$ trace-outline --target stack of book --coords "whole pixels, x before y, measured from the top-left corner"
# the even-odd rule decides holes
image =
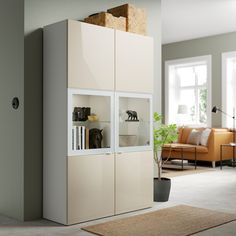
[[[72,150],[80,150],[89,149],[89,129],[84,126],[73,126],[72,131]]]

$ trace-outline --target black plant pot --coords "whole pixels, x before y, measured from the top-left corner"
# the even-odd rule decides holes
[[[157,202],[165,202],[169,200],[169,197],[171,185],[171,180],[167,178],[161,178],[161,180],[158,180],[158,178],[154,178],[154,201]]]

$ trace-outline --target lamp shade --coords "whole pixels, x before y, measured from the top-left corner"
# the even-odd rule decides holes
[[[178,105],[178,109],[177,113],[180,114],[187,114],[188,113],[188,109],[187,105],[186,105],[180,104],[182,105]]]

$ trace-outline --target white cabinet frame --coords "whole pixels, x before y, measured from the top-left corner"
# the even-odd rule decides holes
[[[124,189],[128,189],[128,197],[123,201],[122,196],[120,202],[121,210],[117,209],[117,213],[144,208],[152,206],[152,193],[153,181],[152,176],[153,116],[152,105],[153,79],[153,39],[143,36],[125,32],[120,32],[121,37],[117,40],[116,30],[72,20],[65,20],[45,27],[44,34],[44,173],[43,217],[65,225],[72,224],[116,214],[115,209],[116,205],[119,200],[116,196],[120,197]],[[145,146],[125,147],[118,148],[119,126],[119,96],[150,99],[150,143],[147,143],[149,117],[145,116],[144,142],[138,144],[150,144]],[[74,106],[87,105],[86,99],[80,99],[79,95],[97,96],[91,99],[91,106],[104,123],[98,123],[99,128],[106,127],[107,138],[104,142],[104,148],[79,150],[73,150],[72,143],[72,125],[83,125],[79,122],[75,124],[72,119]],[[134,170],[134,175],[129,176],[129,167],[134,165],[139,166]],[[89,44],[95,37],[97,41],[90,49]],[[140,56],[130,63],[135,56],[137,49]],[[97,123],[87,125],[91,128],[97,127]],[[131,50],[127,50],[128,45],[134,45]],[[130,207],[129,200],[135,198]],[[99,61],[105,54],[106,60]],[[124,56],[127,60],[128,64],[123,61]],[[121,50],[116,49],[118,43]],[[130,186],[135,186],[134,192]],[[93,179],[93,170],[96,179]],[[102,100],[99,96],[107,98]],[[131,179],[126,182],[126,177]],[[120,52],[117,58],[116,52]],[[119,188],[115,185],[119,182]],[[120,73],[117,72],[118,65]]]
[[[68,156],[79,156],[84,155],[103,154],[108,154],[114,153],[114,92],[106,91],[95,90],[77,89],[70,89],[69,87],[68,92],[68,131],[67,129],[68,141],[67,150]],[[73,95],[88,95],[101,96],[105,96],[110,97],[110,133],[110,148],[89,149],[81,150],[72,150],[71,146],[72,142],[72,123],[73,123],[72,119],[72,115],[73,111],[72,106],[73,103],[72,98]]]
[[[152,96],[151,94],[139,93],[122,92],[118,92],[116,93],[115,94],[115,108],[116,106],[115,113],[115,151],[116,153],[131,152],[148,151],[153,150],[153,105]],[[140,98],[149,99],[149,103],[150,109],[149,107],[150,115],[150,121],[149,119],[150,125],[150,143],[149,145],[141,146],[123,147],[119,147],[119,99],[120,97],[135,98]]]

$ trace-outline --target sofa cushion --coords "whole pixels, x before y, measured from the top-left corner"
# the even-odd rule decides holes
[[[178,130],[178,141],[176,142],[181,143],[182,135],[184,127],[183,129],[183,127],[179,127]]]
[[[192,130],[194,129],[198,131],[202,131],[206,128],[199,127],[201,128],[182,127],[184,128],[179,128],[179,134],[178,143],[187,143],[188,139],[189,136]]]
[[[191,133],[189,135],[187,142],[187,144],[199,145],[201,137],[201,131],[198,131],[194,129],[192,129]]]
[[[196,146],[196,152],[199,153],[208,153],[208,148],[205,146],[200,146],[199,144],[199,146],[188,144],[177,143],[173,144],[168,144],[164,145],[164,150],[162,151],[168,151],[171,146],[173,151],[181,152],[181,148],[180,148],[175,149],[175,147],[193,147],[188,149],[187,148],[182,150],[184,151],[182,152],[195,152],[195,149],[194,149]]]
[[[180,143],[187,143],[188,138],[190,133],[191,133],[192,129],[193,128],[184,127],[182,131]]]
[[[205,146],[197,146],[196,148],[196,152],[199,153],[208,153],[208,148]]]
[[[200,145],[207,146],[209,137],[211,132],[211,129],[207,128],[201,132]]]

